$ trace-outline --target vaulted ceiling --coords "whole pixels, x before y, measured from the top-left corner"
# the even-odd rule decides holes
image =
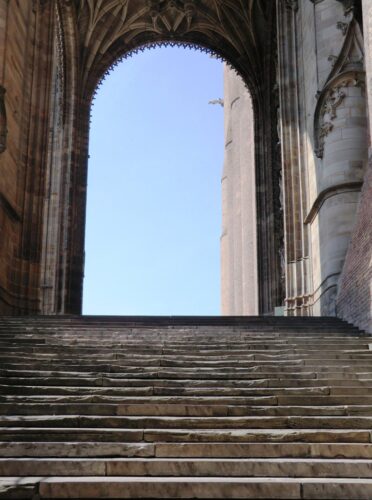
[[[271,34],[275,4],[274,0],[73,0],[75,20],[80,58],[80,75],[88,96],[93,93],[99,81],[115,62],[141,48],[162,43],[184,44],[196,46],[224,58],[242,74],[251,89],[259,88],[265,69],[265,59],[268,45],[272,38]]]

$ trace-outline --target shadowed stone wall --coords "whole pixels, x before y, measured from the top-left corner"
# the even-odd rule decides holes
[[[53,18],[50,14],[51,3],[43,3],[44,22],[36,1],[0,0],[0,84],[4,98],[1,104],[0,131],[1,140],[0,165],[0,311],[4,313],[18,313],[39,312],[39,300],[41,233],[42,220],[40,211],[44,193],[43,167],[48,151],[48,135],[47,122],[50,97],[48,77],[52,58],[49,50],[53,32]]]

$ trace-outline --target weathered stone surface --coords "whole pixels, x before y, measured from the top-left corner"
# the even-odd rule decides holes
[[[370,372],[363,358],[371,353],[368,342],[362,339],[353,346],[351,334],[320,325],[308,332],[306,341],[324,339],[323,331],[336,340],[323,357],[310,354],[307,358],[302,337],[279,329],[265,338],[265,359],[255,353],[246,360],[239,360],[240,349],[233,349],[234,334],[247,353],[261,334],[255,331],[251,338],[244,328],[208,330],[213,355],[200,347],[203,331],[196,328],[158,329],[156,336],[164,345],[172,338],[172,352],[159,355],[159,364],[175,360],[165,373],[157,368],[148,370],[136,353],[129,368],[116,362],[114,341],[110,344],[109,353],[103,352],[99,340],[92,349],[96,363],[83,356],[79,365],[80,340],[86,344],[91,334],[89,329],[59,327],[57,323],[53,328],[53,338],[39,326],[36,332],[44,352],[8,351],[2,362],[18,366],[2,368],[0,390],[0,475],[3,479],[0,498],[60,499],[97,498],[299,498],[352,498],[369,491],[372,477],[372,406]],[[32,332],[27,338],[20,323],[13,335],[13,346],[20,335],[24,341],[23,346],[34,345]],[[121,350],[132,343],[132,334],[116,326]],[[68,354],[48,353],[49,346],[58,342],[60,351],[68,347]],[[178,364],[178,344],[183,351],[187,344],[188,355]],[[283,351],[280,344],[290,338],[291,352]],[[311,370],[304,366],[303,359],[312,359]],[[32,368],[21,366],[26,355]],[[0,348],[4,342],[0,319]],[[241,371],[238,367],[246,363],[251,364]],[[146,344],[146,334],[141,332],[142,342]],[[71,371],[72,362],[80,369]],[[149,343],[154,331],[148,331]]]
[[[268,478],[264,480],[245,478],[218,478],[212,480],[208,478],[177,478],[155,479],[146,477],[141,479],[129,478],[93,478],[85,480],[81,478],[49,479],[40,482],[40,490],[41,498],[59,499],[68,498],[81,498],[92,499],[98,496],[106,498],[190,498],[246,498],[285,499],[300,498],[300,484],[294,481]]]

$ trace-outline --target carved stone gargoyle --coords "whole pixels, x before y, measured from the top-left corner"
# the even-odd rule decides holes
[[[5,102],[5,96],[6,90],[1,84],[0,86],[0,154],[4,152],[6,150],[7,130],[7,122]]]

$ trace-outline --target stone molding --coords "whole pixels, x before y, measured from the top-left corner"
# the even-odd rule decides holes
[[[304,221],[304,224],[311,224],[314,220],[322,206],[325,201],[330,197],[336,195],[340,193],[360,191],[364,182],[358,181],[353,182],[348,182],[334,185],[327,188],[320,192],[317,197],[313,203],[311,208]]]
[[[8,132],[7,127],[7,116],[6,111],[5,98],[6,90],[4,86],[0,85],[0,154],[4,152],[5,152],[7,145],[7,136]]]
[[[284,3],[279,3],[279,8],[277,13],[278,21],[278,54],[280,106],[280,118],[281,128],[280,132],[283,187],[284,232],[285,246],[284,244],[285,308],[287,314],[309,314],[308,306],[309,302],[305,297],[309,295],[311,287],[310,278],[308,270],[309,250],[309,241],[308,228],[303,225],[304,212],[306,208],[306,199],[301,196],[305,182],[304,158],[302,154],[300,104],[298,55],[296,45],[298,34],[298,27],[296,19],[296,13],[287,8]],[[292,196],[295,192],[299,196]]]

